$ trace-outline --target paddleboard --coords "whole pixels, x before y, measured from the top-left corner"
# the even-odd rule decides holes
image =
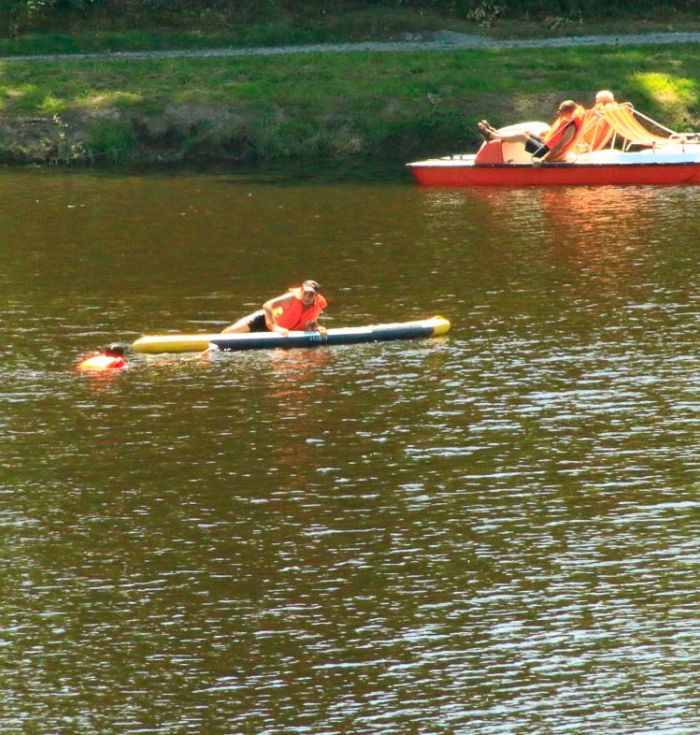
[[[314,331],[306,332],[302,331],[290,332],[286,336],[273,332],[261,332],[237,334],[181,334],[144,336],[134,342],[132,346],[133,351],[138,353],[191,352],[202,351],[212,346],[225,351],[239,350],[288,348],[306,348],[324,346],[410,339],[439,336],[448,332],[451,326],[448,320],[439,316],[427,319],[414,321],[357,327],[331,328],[324,334]]]
[[[189,352],[200,352],[208,348],[211,340],[221,335],[217,333],[210,334],[182,334],[146,335],[136,340],[131,347],[134,352],[151,354]]]

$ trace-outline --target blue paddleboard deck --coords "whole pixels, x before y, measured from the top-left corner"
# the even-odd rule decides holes
[[[222,335],[212,338],[211,344],[220,350],[227,351],[237,351],[254,349],[291,348],[301,348],[353,344],[430,337],[445,333],[449,328],[449,321],[437,317],[433,319],[410,322],[330,329],[324,334],[317,332],[291,332],[285,336],[272,332]]]
[[[212,346],[225,351],[235,351],[259,349],[294,348],[302,348],[432,337],[444,334],[450,329],[450,322],[442,317],[437,316],[432,318],[415,321],[359,327],[331,328],[324,334],[315,331],[307,332],[291,332],[285,336],[272,332],[233,334],[177,334],[144,336],[134,342],[132,348],[134,352],[155,354],[170,352],[189,352],[202,351]]]

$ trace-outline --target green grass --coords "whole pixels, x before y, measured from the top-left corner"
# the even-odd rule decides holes
[[[345,159],[362,155],[399,162],[410,158],[472,149],[478,142],[474,123],[485,116],[496,126],[525,119],[548,119],[560,99],[571,97],[589,106],[597,89],[610,88],[644,112],[677,130],[700,127],[700,47],[693,45],[622,48],[592,48],[307,55],[276,57],[176,59],[55,63],[0,62],[0,119],[11,120],[61,118],[63,137],[51,148],[44,140],[42,151],[51,150],[51,160],[80,160],[113,163],[161,161],[286,161],[304,159]],[[13,161],[12,139],[1,135],[0,156]],[[26,140],[21,143],[26,160]]]

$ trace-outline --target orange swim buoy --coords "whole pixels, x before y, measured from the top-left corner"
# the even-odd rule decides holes
[[[89,355],[80,362],[77,366],[78,372],[101,372],[111,370],[121,369],[127,366],[127,362],[124,356],[124,348],[120,345],[111,345],[102,352]]]

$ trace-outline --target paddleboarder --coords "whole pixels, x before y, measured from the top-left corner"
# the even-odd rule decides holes
[[[288,292],[265,302],[262,308],[242,318],[222,331],[222,333],[275,332],[285,335],[290,331],[318,331],[325,334],[326,329],[318,324],[318,319],[327,305],[327,300],[321,293],[321,287],[316,280],[306,280],[299,286],[290,288]]]

